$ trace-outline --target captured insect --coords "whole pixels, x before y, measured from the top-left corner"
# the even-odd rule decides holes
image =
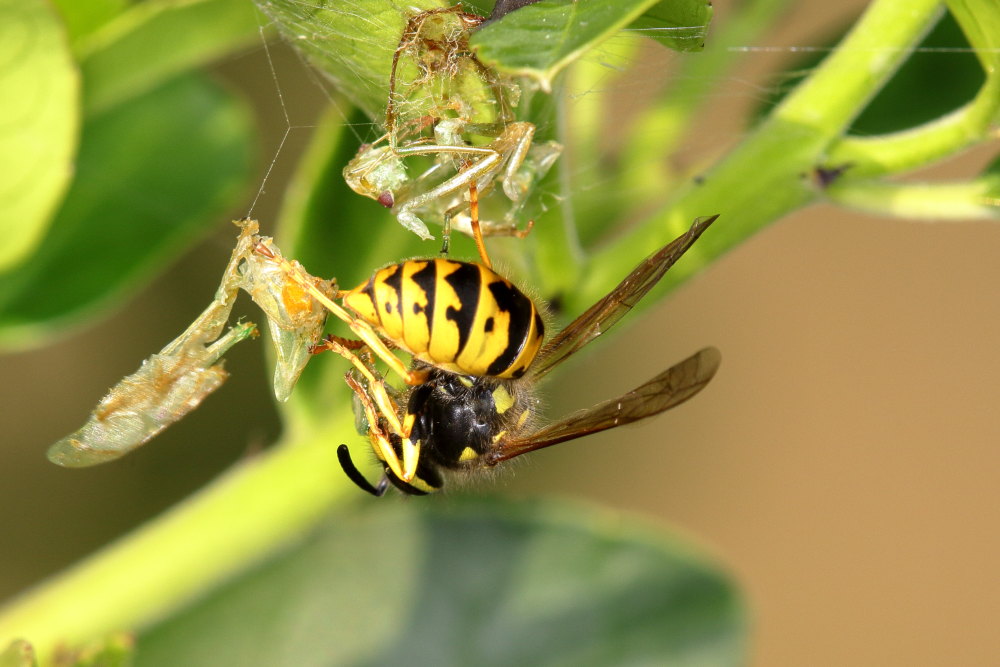
[[[338,457],[348,477],[364,490],[380,497],[391,484],[407,494],[425,494],[442,488],[447,473],[488,468],[522,454],[649,417],[680,404],[704,388],[719,367],[720,355],[716,348],[705,348],[629,392],[550,424],[539,426],[533,385],[624,316],[662,277],[714,220],[716,216],[696,220],[690,230],[644,260],[617,287],[545,343],[543,321],[537,307],[520,289],[485,265],[442,258],[409,260],[380,269],[366,282],[351,290],[336,292],[344,307],[317,291],[312,296],[348,325],[361,342],[330,336],[316,350],[330,350],[349,360],[355,368],[345,378],[356,395],[373,450],[385,470],[382,479],[374,486],[356,468],[345,445],[338,448]],[[374,356],[382,360],[408,385],[402,392],[387,384],[374,367]],[[384,341],[409,353],[414,358],[408,369]],[[295,279],[295,266],[272,254],[274,261],[290,265],[282,271]],[[302,287],[308,292],[313,283],[302,277]]]
[[[224,331],[239,291],[246,291],[264,312],[275,351],[274,393],[278,400],[286,401],[311,354],[312,347],[322,338],[327,312],[310,294],[314,292],[333,294],[326,282],[313,280],[308,294],[301,287],[302,276],[296,274],[294,281],[277,265],[262,254],[259,248],[273,248],[272,239],[258,235],[257,221],[245,219],[236,222],[241,232],[213,300],[185,331],[161,350],[143,361],[139,369],[116,384],[99,403],[83,427],[52,445],[47,453],[51,462],[68,467],[85,467],[116,459],[139,447],[195,409],[205,398],[221,386],[228,376],[222,358],[235,344],[257,335],[256,325],[248,322],[239,323]]]
[[[460,6],[423,11],[409,19],[393,56],[385,118],[386,133],[372,144],[364,144],[342,173],[350,188],[392,209],[401,224],[424,239],[433,238],[420,216],[427,212],[442,220],[445,253],[452,227],[470,235],[468,207],[473,190],[486,198],[494,192],[498,181],[509,203],[487,213],[482,224],[484,234],[522,236],[530,230],[518,228],[517,218],[533,186],[542,178],[558,157],[563,147],[554,141],[532,144],[536,130],[532,123],[515,120],[514,111],[521,94],[518,85],[480,62],[469,47],[469,34],[487,18],[464,12]],[[409,175],[406,159],[419,156],[434,156],[433,163],[416,176]]]

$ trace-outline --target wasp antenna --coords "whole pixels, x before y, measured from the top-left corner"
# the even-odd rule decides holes
[[[379,484],[378,488],[372,485],[360,472],[356,467],[353,462],[350,455],[349,449],[345,444],[341,444],[337,450],[338,459],[343,470],[350,480],[355,483],[358,487],[376,497],[381,497],[385,492],[387,485],[383,483]]]

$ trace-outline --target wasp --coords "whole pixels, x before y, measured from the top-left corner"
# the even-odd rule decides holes
[[[330,336],[316,349],[337,352],[355,367],[345,378],[354,392],[374,452],[385,473],[375,486],[356,469],[346,445],[338,447],[338,458],[347,476],[363,490],[381,497],[391,484],[407,494],[422,495],[441,489],[448,473],[487,469],[525,453],[653,416],[688,400],[708,384],[720,364],[720,354],[715,348],[705,348],[629,392],[549,424],[539,425],[534,387],[540,379],[615,324],[651,289],[718,216],[697,219],[687,232],[645,259],[609,293],[546,342],[543,319],[536,304],[516,286],[483,263],[438,258],[409,260],[382,268],[356,288],[336,293],[343,306],[319,293],[313,296],[350,327],[360,341]],[[374,357],[382,360],[408,385],[402,391],[391,388],[374,368]],[[412,355],[408,368],[389,348],[398,348]]]

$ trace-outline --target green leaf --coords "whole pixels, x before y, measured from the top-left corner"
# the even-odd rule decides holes
[[[678,2],[674,0],[663,0],[648,10],[628,28],[639,31],[645,36],[655,40],[667,47],[682,52],[701,51],[704,47],[704,42],[708,33],[708,26],[713,15],[713,8],[710,0],[688,0],[684,2]]]
[[[69,52],[65,33],[58,16],[44,0],[0,0],[0,149],[0,233],[4,239],[0,246],[0,271],[12,266],[33,250],[45,232],[70,180],[79,124],[79,74]]]
[[[302,2],[294,0],[255,0],[259,8],[277,27],[280,33],[315,66],[335,82],[339,90],[371,117],[381,117],[384,113],[389,91],[389,81],[393,55],[398,46],[407,20],[420,11],[448,6],[454,3],[443,0],[412,0],[402,5],[381,0],[322,0],[318,2]]]
[[[982,85],[984,77],[974,54],[963,51],[969,46],[953,16],[945,13],[893,76],[851,124],[850,133],[860,136],[897,132],[935,120],[969,101]],[[818,51],[796,60],[782,76],[784,82],[779,92],[763,104],[758,113],[761,117],[784,98],[786,93],[822,60],[825,54]],[[820,39],[819,43],[834,45],[839,39]]]
[[[189,75],[91,119],[86,124],[77,165],[78,174],[43,244],[30,260],[0,276],[0,345],[17,346],[36,344],[126,294],[212,228],[243,193],[250,166],[251,124],[245,104],[202,75]]]
[[[969,46],[953,17],[946,13],[921,42],[918,51],[910,56],[851,126],[851,133],[864,136],[898,131],[937,119],[972,99],[983,83],[984,77],[974,54],[961,51]]]
[[[336,516],[301,545],[233,581],[166,622],[140,635],[137,651],[141,667],[175,666],[180,664],[261,666],[378,665],[624,665],[628,664],[735,665],[745,664],[745,616],[733,584],[714,566],[687,545],[635,527],[623,527],[619,517],[546,503],[503,503],[455,498],[446,503],[373,502]]]
[[[52,0],[53,5],[62,17],[72,43],[95,31],[128,7],[128,0],[88,0],[84,3],[80,0]]]
[[[655,4],[655,0],[632,0],[616,2],[577,2],[573,0],[545,0],[511,12],[502,18],[479,29],[469,42],[481,61],[507,74],[530,77],[538,81],[544,90],[551,90],[552,81],[561,70],[584,53],[639,18]]]
[[[79,49],[83,74],[86,83],[84,105],[87,114],[93,114],[149,90],[182,71],[212,60],[258,38],[260,25],[253,6],[245,0],[187,0],[183,2],[148,2],[135,5],[86,39]]]

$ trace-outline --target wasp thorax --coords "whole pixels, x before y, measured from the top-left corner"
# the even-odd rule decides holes
[[[415,419],[410,439],[420,442],[421,460],[416,474],[422,481],[435,488],[443,484],[439,469],[463,470],[484,465],[485,456],[501,445],[503,439],[525,423],[530,407],[530,399],[527,393],[518,383],[485,377],[465,376],[430,367],[430,375],[427,381],[411,390],[406,410]]]

